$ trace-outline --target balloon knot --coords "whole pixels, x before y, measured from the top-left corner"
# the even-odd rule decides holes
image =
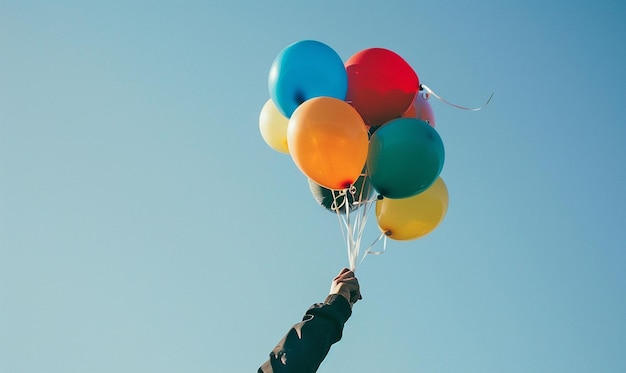
[[[294,97],[297,104],[300,105],[306,101],[306,100],[305,96],[303,92],[298,90],[295,94],[295,97]]]

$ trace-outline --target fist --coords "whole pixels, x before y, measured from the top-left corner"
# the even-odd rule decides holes
[[[347,268],[343,268],[339,274],[333,279],[330,291],[330,294],[338,294],[343,296],[351,305],[355,303],[362,298],[358,281],[353,271],[352,271]]]

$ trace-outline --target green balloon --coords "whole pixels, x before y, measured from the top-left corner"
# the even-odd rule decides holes
[[[411,197],[424,191],[436,181],[443,167],[445,155],[443,142],[437,131],[426,122],[415,118],[400,118],[391,121],[382,126],[373,133],[370,140],[367,162],[367,168],[371,183],[378,193],[385,197],[398,199]]]

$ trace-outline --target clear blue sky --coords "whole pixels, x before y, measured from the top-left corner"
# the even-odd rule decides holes
[[[267,77],[272,60],[288,43],[313,38],[332,46],[344,60],[364,48],[383,47],[396,51],[412,65],[424,83],[452,102],[477,107],[495,90],[494,99],[483,112],[464,112],[436,101],[432,103],[447,155],[442,175],[451,197],[445,222],[427,238],[408,242],[390,241],[385,255],[368,257],[357,269],[364,297],[319,372],[529,373],[534,372],[626,372],[626,246],[623,241],[626,218],[626,131],[624,115],[626,4],[622,1],[360,1],[276,2],[138,1],[0,1],[0,373],[254,372],[275,344],[311,303],[324,300],[333,276],[349,262],[336,218],[314,204],[305,179],[288,156],[274,151],[263,142],[258,129],[258,113],[268,97]],[[379,234],[372,219],[366,235]]]

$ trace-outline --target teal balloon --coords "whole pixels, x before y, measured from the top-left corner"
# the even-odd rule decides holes
[[[339,55],[329,46],[321,42],[313,40],[304,40],[292,44],[283,49],[275,58],[270,69],[268,84],[270,96],[275,105],[284,116],[289,118],[298,106],[306,100],[316,97],[324,96],[345,100],[347,92],[348,82],[347,73],[343,62]]]
[[[411,197],[424,191],[434,183],[442,171],[445,155],[443,142],[437,131],[426,122],[415,118],[401,118],[390,121],[376,130],[371,136],[367,161],[367,168],[371,183],[378,193],[384,197],[397,199]]]
[[[340,194],[340,191],[334,191],[324,187],[309,179],[308,181],[311,194],[320,206],[324,207],[326,210],[334,213],[345,214],[346,210],[350,212],[357,210],[362,204],[355,204],[354,201],[364,202],[372,198],[375,189],[372,187],[368,177],[362,175],[353,183],[354,188],[353,193],[349,191],[345,191],[345,194]],[[348,202],[348,206],[345,205],[347,196]]]

